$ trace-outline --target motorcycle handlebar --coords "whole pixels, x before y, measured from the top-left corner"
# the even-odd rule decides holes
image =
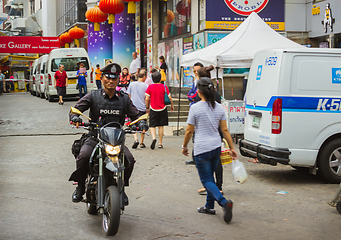
[[[87,128],[90,127],[97,128],[98,130],[98,125],[96,123],[92,122],[83,122],[79,124],[79,127]],[[132,128],[128,128],[124,129],[125,133],[129,134],[142,133],[143,133],[143,131],[135,130],[130,129]],[[148,136],[149,135],[148,133],[144,133]],[[73,124],[72,120],[70,123],[71,124]]]

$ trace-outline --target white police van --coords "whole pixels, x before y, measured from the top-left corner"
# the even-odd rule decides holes
[[[315,173],[317,167],[328,182],[335,183],[341,183],[341,49],[328,49],[308,48],[306,49],[278,49],[264,50],[257,53],[252,63],[249,76],[245,100],[245,120],[244,139],[239,142],[240,151],[243,156],[258,158],[259,162],[272,165],[283,164],[289,164],[294,167],[309,167],[311,173]]]
[[[49,53],[45,75],[46,82],[45,87],[45,94],[47,99],[51,102],[58,98],[56,88],[54,88],[54,77],[55,73],[59,70],[59,65],[64,65],[64,69],[67,75],[68,79],[68,85],[66,89],[66,93],[67,97],[75,97],[79,96],[79,92],[76,88],[77,80],[76,74],[79,69],[79,64],[83,63],[88,75],[86,78],[87,84],[87,92],[97,89],[96,84],[90,76],[92,71],[90,61],[88,54],[84,48],[63,48],[59,49],[54,49]]]

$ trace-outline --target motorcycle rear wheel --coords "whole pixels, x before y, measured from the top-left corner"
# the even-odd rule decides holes
[[[120,194],[118,188],[114,186],[109,186],[105,195],[104,207],[103,222],[103,228],[106,233],[107,236],[111,236],[115,235],[118,231],[120,220],[120,212],[121,214],[120,205]]]

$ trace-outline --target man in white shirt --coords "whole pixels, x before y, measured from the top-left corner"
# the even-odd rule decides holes
[[[132,53],[133,60],[130,65],[129,71],[131,75],[133,75],[137,76],[137,74],[138,74],[141,67],[141,62],[139,58],[137,58],[137,53],[135,52]]]
[[[145,95],[145,93],[149,85],[145,83],[147,76],[147,72],[144,68],[139,72],[138,76],[138,80],[134,82],[131,82],[128,88],[127,92],[132,101],[134,105],[138,110],[139,112],[138,117],[142,116],[142,115],[146,114]],[[145,131],[149,129],[148,128],[147,126],[143,126],[140,124],[142,129],[139,129],[143,131],[141,134],[141,141],[140,146],[141,148],[145,148],[144,140],[145,136]],[[134,149],[136,149],[139,144],[137,133],[135,133],[134,136],[134,143],[132,147]],[[146,120],[141,120],[140,123],[141,123]]]

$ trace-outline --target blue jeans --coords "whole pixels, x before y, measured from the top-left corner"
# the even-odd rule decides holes
[[[210,209],[214,209],[214,201],[216,200],[220,206],[224,206],[227,201],[222,194],[217,186],[216,186],[213,174],[216,169],[218,164],[220,160],[221,147],[218,148],[211,151],[194,156],[195,163],[198,170],[199,176],[202,183],[205,188],[206,188],[207,192],[206,204],[205,207]]]
[[[87,86],[85,85],[79,85],[79,98],[81,98],[85,95],[87,94]],[[82,94],[82,89],[84,89],[84,94]]]
[[[101,80],[96,80],[96,84],[98,89],[101,89],[102,87],[102,85]]]

